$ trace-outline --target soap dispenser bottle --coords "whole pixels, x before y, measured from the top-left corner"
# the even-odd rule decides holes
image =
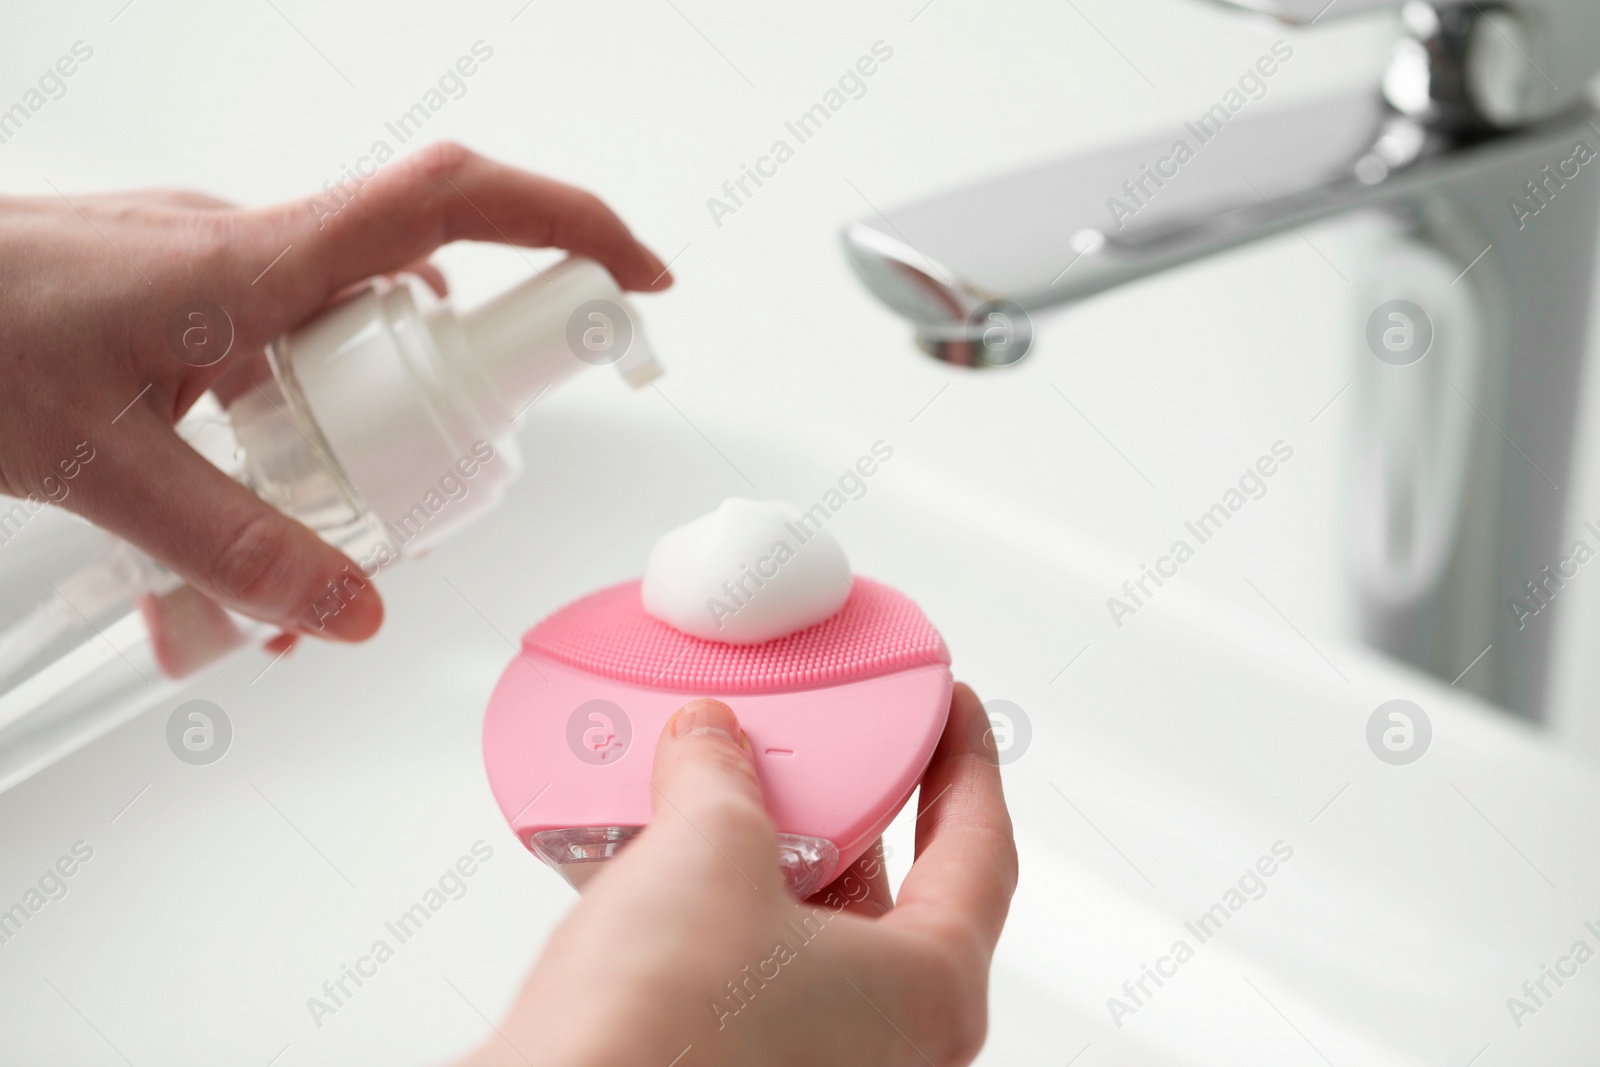
[[[435,297],[418,278],[378,279],[269,346],[258,379],[223,403],[207,393],[178,425],[178,432],[215,465],[352,557],[367,579],[398,560],[416,557],[493,508],[521,469],[512,425],[523,410],[556,383],[590,366],[613,366],[636,389],[661,372],[628,301],[605,268],[588,258],[571,257],[463,315]],[[273,634],[275,628],[217,605],[129,543],[67,517],[33,522],[10,541],[0,567],[8,592],[0,611],[0,791],[170,695],[202,670]]]

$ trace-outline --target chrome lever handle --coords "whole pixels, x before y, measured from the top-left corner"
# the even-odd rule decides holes
[[[1401,42],[1385,82],[1386,95],[1394,106],[1412,117],[1447,129],[1510,130],[1533,124],[1580,103],[1588,83],[1600,69],[1600,4],[1592,0],[1314,0],[1212,0],[1230,7],[1268,15],[1289,25],[1306,26],[1386,9],[1400,11],[1408,37]]]

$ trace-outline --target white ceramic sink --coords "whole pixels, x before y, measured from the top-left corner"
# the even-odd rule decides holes
[[[947,476],[902,447],[831,522],[858,569],[915,597],[949,641],[958,677],[1025,710],[1032,742],[1005,770],[1022,857],[1022,881],[995,967],[986,1064],[1469,1064],[1588,1064],[1600,1042],[1600,963],[1589,963],[1517,1027],[1506,1002],[1581,939],[1599,950],[1600,826],[1600,776],[1526,729],[1362,650],[1301,638],[1289,621],[1213,599],[1180,575],[1119,630],[1104,605],[1138,563],[1106,554],[979,487]],[[526,418],[526,475],[499,512],[422,562],[384,576],[390,618],[377,640],[357,648],[309,645],[278,664],[252,654],[186,692],[222,706],[235,728],[229,753],[213,766],[187,766],[166,749],[166,704],[0,797],[0,908],[9,907],[79,840],[94,854],[0,951],[0,1062],[23,1064],[442,1064],[486,1035],[574,894],[512,839],[483,780],[478,735],[483,706],[522,629],[564,601],[637,572],[655,535],[735,494],[815,503],[875,438],[789,425],[756,410],[733,419],[589,384],[538,404]],[[320,1027],[306,1003],[357,960],[479,840],[493,856]],[[1422,705],[1434,728],[1430,751],[1408,767],[1381,763],[1364,739],[1369,714],[1395,697]],[[1186,929],[1280,841],[1292,854],[1205,944]],[[1181,940],[1195,952],[1118,1026],[1106,1004]],[[903,816],[889,835],[897,875],[910,860],[909,823]]]

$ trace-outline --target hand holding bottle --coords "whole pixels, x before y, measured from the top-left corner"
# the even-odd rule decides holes
[[[246,210],[195,193],[164,191],[0,201],[0,494],[54,499],[63,461],[73,463],[71,490],[61,504],[136,545],[216,602],[284,629],[344,640],[365,640],[382,622],[381,600],[368,582],[331,618],[315,607],[330,583],[356,570],[346,556],[233,481],[181,440],[172,427],[206,390],[237,390],[264,373],[260,351],[351,287],[372,276],[410,269],[443,289],[426,256],[442,244],[464,239],[561,248],[599,260],[626,289],[655,290],[672,284],[665,267],[600,200],[585,191],[499,164],[446,142],[393,164],[363,185],[336,214],[312,212],[304,200]],[[173,310],[198,298],[226,308],[233,332],[230,356],[200,367],[175,348],[168,331]],[[86,442],[94,460],[79,463]]]

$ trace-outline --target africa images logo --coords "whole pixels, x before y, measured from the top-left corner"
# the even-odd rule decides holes
[[[631,745],[633,734],[630,716],[618,705],[605,699],[594,699],[578,705],[569,716],[566,729],[566,739],[570,750],[579,760],[592,765],[607,765],[619,762]]]

